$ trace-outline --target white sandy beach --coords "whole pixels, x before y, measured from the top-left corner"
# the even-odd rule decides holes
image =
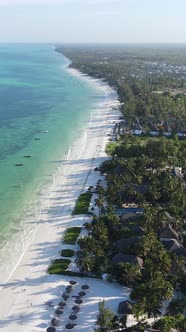
[[[88,284],[90,287],[85,296],[78,317],[74,331],[84,332],[93,331],[95,321],[98,311],[98,304],[100,300],[104,299],[107,307],[109,307],[116,311],[119,302],[129,297],[129,289],[122,288],[118,285],[95,279],[48,275],[46,271],[51,260],[59,256],[58,253],[63,247],[61,241],[64,231],[68,226],[77,225],[81,225],[90,217],[84,216],[78,216],[72,217],[71,212],[80,193],[91,185],[95,185],[100,178],[99,173],[95,172],[94,168],[100,164],[106,157],[105,152],[105,147],[108,139],[107,135],[111,130],[113,126],[113,122],[118,120],[119,112],[112,109],[117,107],[116,94],[113,90],[104,84],[100,83],[100,87],[105,95],[105,102],[101,105],[99,109],[93,111],[91,119],[85,133],[72,145],[68,159],[56,176],[52,190],[50,192],[50,198],[45,209],[41,211],[40,219],[38,222],[29,245],[22,256],[18,265],[5,285],[0,288],[0,328],[5,332],[40,332],[45,331],[50,324],[50,320],[55,316],[54,312],[58,302],[62,300],[61,296],[63,292],[71,279],[78,281],[71,295],[77,295],[83,284]],[[67,331],[64,327],[69,321],[68,317],[71,312],[71,308],[74,304],[74,297],[71,296],[67,301],[67,305],[64,309],[63,315],[61,315],[59,327],[57,327],[57,331]],[[78,71],[70,70],[73,75],[80,75]],[[52,307],[46,304],[47,301],[52,301]],[[89,79],[85,75],[82,79]],[[94,85],[99,83],[93,80]]]

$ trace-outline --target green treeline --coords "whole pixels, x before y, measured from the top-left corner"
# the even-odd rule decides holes
[[[72,66],[89,75],[106,81],[117,90],[122,105],[121,109],[126,119],[131,126],[136,116],[147,131],[157,124],[161,125],[162,120],[167,123],[173,132],[186,129],[186,97],[184,93],[186,92],[186,85],[185,81],[186,75],[186,48],[173,48],[163,47],[158,49],[154,48],[126,47],[128,46],[118,47],[107,47],[103,48],[99,47],[90,48],[86,47],[61,46],[56,49],[62,52],[72,60]]]
[[[170,328],[177,328],[179,332],[184,332],[186,327],[186,320],[185,316],[186,304],[184,300],[179,298],[180,291],[186,294],[186,195],[186,171],[185,167],[186,153],[186,140],[177,136],[178,132],[186,133],[186,67],[186,48],[154,47],[149,48],[122,46],[114,47],[80,47],[60,46],[57,50],[63,53],[72,60],[72,66],[91,76],[103,79],[117,90],[124,119],[123,131],[118,132],[116,141],[108,144],[107,151],[111,158],[100,165],[100,172],[106,176],[108,185],[105,190],[100,185],[97,189],[98,197],[95,203],[99,210],[99,216],[94,216],[93,221],[85,225],[88,231],[88,235],[78,240],[81,249],[81,253],[76,262],[81,272],[99,275],[107,273],[110,281],[117,280],[120,284],[131,287],[132,312],[137,317],[144,315],[148,317],[160,317],[164,301],[169,299],[169,303],[165,308],[165,316],[153,325],[162,332],[169,332]],[[98,318],[99,327],[96,331],[103,331],[106,323],[110,330],[116,328],[117,324],[112,315],[104,309],[104,305],[100,305],[100,314]],[[131,206],[137,207],[140,213],[129,213],[128,217],[119,215],[122,209]],[[143,129],[143,135],[137,137],[132,134],[135,128]],[[160,136],[152,138],[148,136],[150,131],[158,131]],[[172,132],[170,137],[162,136],[165,131]],[[173,292],[178,295],[173,301]],[[146,327],[141,325],[141,332]],[[127,331],[135,331],[131,328]]]

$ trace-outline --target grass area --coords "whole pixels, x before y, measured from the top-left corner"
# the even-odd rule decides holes
[[[63,272],[67,270],[68,266],[71,261],[70,259],[57,259],[53,261],[48,269],[48,273],[51,274],[63,274]]]
[[[66,257],[72,257],[73,256],[75,252],[73,250],[69,249],[65,249],[61,251],[61,256]]]
[[[73,245],[76,244],[77,239],[80,233],[82,228],[80,227],[71,227],[67,229],[65,233],[63,243],[65,244],[69,244]]]
[[[92,195],[91,193],[84,193],[80,195],[77,201],[74,209],[72,213],[73,215],[82,214],[87,214],[89,213],[88,209],[90,204],[90,202]]]
[[[71,271],[72,270],[68,270],[68,267],[71,261],[70,259],[64,259],[60,258],[62,259],[57,259],[52,262],[48,269],[48,273],[51,274],[66,275],[70,276],[85,277],[89,277],[89,275],[85,275],[84,273]],[[92,275],[91,273],[90,277],[93,278],[99,278],[100,280],[101,276],[99,275]]]

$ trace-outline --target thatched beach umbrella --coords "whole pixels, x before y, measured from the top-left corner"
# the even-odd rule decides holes
[[[45,302],[45,305],[53,306],[53,301],[49,300],[50,301]]]
[[[86,295],[86,292],[82,291],[81,291],[77,294],[81,297]]]
[[[78,295],[72,295],[73,298],[78,299],[81,297]]]
[[[73,289],[73,285],[69,285],[65,288],[69,289]]]
[[[72,280],[69,282],[69,284],[74,285],[77,283],[76,281]]]
[[[57,318],[53,318],[51,321],[51,323],[53,326],[57,326],[59,324],[59,320]]]
[[[63,293],[62,297],[65,301],[70,297],[67,293]]]
[[[80,304],[84,302],[82,300],[77,298],[75,301],[76,304]]]
[[[46,331],[49,332],[55,332],[57,330],[53,327],[48,327]]]
[[[81,288],[84,290],[89,289],[89,286],[85,284],[85,286],[84,284]]]
[[[66,306],[66,302],[62,301],[57,304],[62,308],[65,306]]]
[[[80,306],[76,305],[72,307],[72,310],[75,311],[79,311],[80,310]]]
[[[64,313],[63,312],[61,309],[57,309],[55,312],[56,315],[60,315]]]
[[[70,323],[69,323],[65,325],[65,328],[68,329],[73,329],[75,325]]]
[[[69,285],[65,288],[68,289],[73,289],[73,286],[71,285]]]
[[[70,286],[67,286],[65,291],[67,292],[65,293],[70,293],[71,292],[73,288],[72,289],[72,285],[68,285]]]
[[[67,294],[70,294],[72,290],[73,289],[67,289],[65,290]]]
[[[76,320],[77,318],[78,317],[74,314],[71,314],[69,317],[70,320]]]

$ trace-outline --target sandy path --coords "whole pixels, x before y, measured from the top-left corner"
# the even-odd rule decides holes
[[[47,208],[41,212],[41,216],[31,242],[20,262],[9,281],[0,291],[0,328],[5,332],[27,332],[46,331],[46,327],[49,326],[50,320],[54,313],[54,308],[45,305],[45,301],[52,300],[55,305],[60,301],[60,297],[65,287],[71,278],[62,276],[51,276],[46,273],[50,260],[56,257],[62,248],[61,239],[63,233],[67,226],[72,225],[83,224],[87,218],[72,218],[71,213],[76,199],[82,190],[90,185],[95,185],[100,176],[94,172],[94,168],[100,164],[106,157],[104,152],[107,139],[107,135],[113,125],[112,123],[118,118],[118,111],[110,112],[114,102],[114,94],[112,90],[107,87],[107,100],[99,110],[95,110],[93,114],[92,120],[84,135],[76,141],[72,147],[69,159],[64,167],[62,172],[58,174],[55,182],[54,189],[50,194],[50,199]],[[84,331],[92,331],[97,312],[99,300],[104,298],[113,309],[116,309],[119,301],[124,298],[128,297],[128,290],[99,280],[72,278],[77,280],[77,284],[73,292],[79,291],[82,283],[89,282],[90,288],[86,296],[77,320],[78,326],[73,330]],[[56,330],[61,331],[66,331],[62,327],[69,321],[68,317],[73,302],[73,298],[71,298],[61,321],[61,326]]]

